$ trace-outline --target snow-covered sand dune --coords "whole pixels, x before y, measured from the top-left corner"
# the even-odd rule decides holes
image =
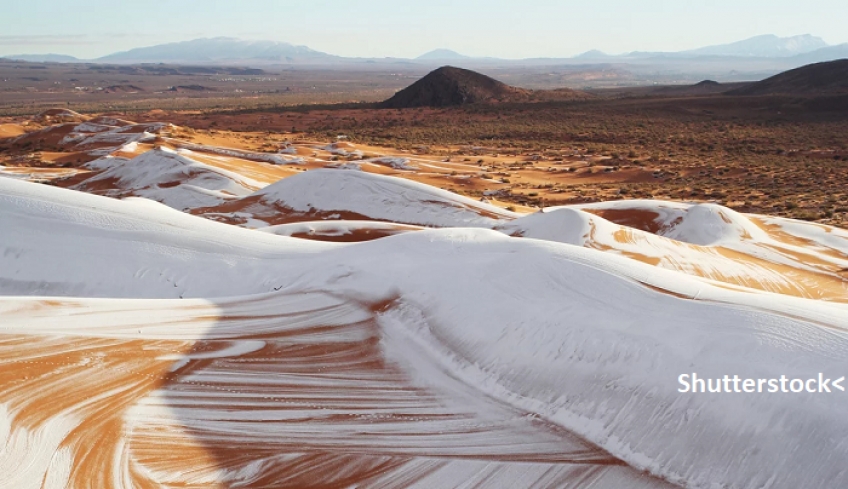
[[[732,285],[810,298],[848,302],[848,282],[841,271],[848,267],[848,253],[844,252],[848,244],[848,233],[828,227],[797,223],[798,229],[817,231],[822,243],[810,239],[805,243],[797,242],[803,238],[790,236],[778,224],[768,225],[769,221],[761,216],[745,216],[723,207],[711,204],[682,204],[656,201],[638,204],[640,211],[653,216],[674,209],[679,214],[670,219],[650,221],[653,232],[612,222],[588,211],[597,210],[600,206],[550,208],[500,225],[495,228],[510,235],[578,245],[606,251],[666,269],[674,270]],[[628,224],[638,214],[631,212],[633,202],[604,203],[602,214]]]
[[[130,159],[110,156],[90,162],[87,166],[94,169],[103,170],[75,185],[74,189],[115,197],[138,196],[154,200],[179,210],[186,211],[201,207],[208,207],[249,195],[264,185],[245,176],[197,161],[188,156],[162,146]]]
[[[243,225],[246,217],[272,225],[325,219],[366,220],[389,221],[402,224],[437,227],[475,227],[490,228],[505,220],[516,218],[518,214],[487,204],[424,184],[398,178],[356,171],[337,169],[320,169],[297,174],[270,185],[241,200],[225,203],[217,207],[196,209],[195,213]]]
[[[46,126],[38,130],[21,134],[10,142],[14,144],[21,145],[28,143],[34,143],[50,146],[63,151],[76,152],[82,152],[92,157],[103,156],[119,151],[125,146],[141,142],[149,142],[154,140],[162,133],[172,126],[166,123],[147,123],[139,124],[107,117],[99,117],[88,120],[81,120]]]
[[[626,227],[579,209],[555,209],[515,219],[510,214],[482,215],[467,200],[389,179],[333,180],[356,171],[310,171],[266,188],[261,195],[299,210],[371,212],[436,194],[446,223],[467,222],[469,227],[421,230],[355,244],[320,243],[218,223],[142,199],[119,200],[9,179],[0,180],[0,377],[0,464],[11,487],[593,487],[706,487],[753,488],[842,487],[848,484],[848,426],[843,409],[847,394],[680,394],[678,375],[815,378],[820,372],[837,379],[848,369],[848,304],[787,292],[768,271],[767,260],[786,267],[803,251],[816,258],[804,278],[783,272],[791,284],[821,280],[845,259],[845,233],[822,226],[729,214],[723,208],[675,206],[676,237]],[[329,191],[310,198],[281,184],[325,178]],[[439,219],[429,210],[398,214],[397,222]],[[685,220],[703,219],[720,227],[705,229]],[[730,279],[748,274],[757,286]],[[736,249],[731,257],[715,250]]]

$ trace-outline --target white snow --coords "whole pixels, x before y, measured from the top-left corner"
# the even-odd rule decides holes
[[[403,157],[390,157],[385,156],[381,157],[373,158],[363,161],[370,163],[376,164],[402,170],[418,170],[417,166],[410,164],[410,159]]]
[[[490,227],[504,220],[519,216],[500,208],[416,182],[369,173],[319,169],[294,175],[281,180],[253,194],[268,202],[278,203],[300,212],[315,211],[349,211],[375,219],[425,226],[455,226]]]
[[[348,143],[332,143],[332,144],[320,147],[319,149],[328,152],[333,155],[348,157],[346,156],[362,157],[364,153],[361,151],[353,148],[353,146]]]
[[[285,258],[323,249],[332,245],[275,236],[191,216],[149,200],[134,198],[119,200],[4,178],[0,183],[0,229],[16,229],[14,233],[4,233],[0,243],[0,293],[30,295],[73,295],[83,297],[172,298],[182,297],[211,297],[266,292],[277,286],[274,273],[267,268],[267,257]],[[194,274],[191,270],[207,270],[202,274]]]
[[[158,201],[179,210],[188,210],[193,208],[214,206],[226,201],[248,195],[265,184],[236,173],[214,166],[201,163],[167,148],[162,147],[144,153],[132,159],[105,157],[87,164],[90,169],[106,169],[103,172],[79,184],[78,188],[85,188],[110,179],[115,179],[120,190],[105,193],[111,196],[135,195]]]
[[[97,123],[90,121],[78,125],[74,128],[73,133],[97,133],[111,130],[113,127],[105,123]]]
[[[361,164],[357,162],[347,162],[343,163],[331,163],[325,166],[328,168],[332,168],[337,169],[348,170],[361,171]]]
[[[264,162],[278,165],[295,164],[304,164],[305,160],[299,157],[293,158],[288,158],[280,153],[274,154],[262,153],[226,148],[212,146],[178,142],[180,154],[186,154],[190,155],[192,151],[204,152],[252,161]]]

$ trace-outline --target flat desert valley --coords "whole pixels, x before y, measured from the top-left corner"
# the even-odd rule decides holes
[[[728,374],[753,379],[834,377],[848,375],[848,145],[842,95],[827,98],[754,94],[731,100],[724,95],[636,91],[627,95],[559,90],[545,94],[495,85],[497,99],[460,107],[329,106],[238,110],[76,111],[63,106],[0,120],[0,419],[0,487],[17,488],[550,487],[577,488],[848,488],[846,392],[680,393],[681,373],[716,379]],[[398,100],[412,100],[420,94],[399,91]]]

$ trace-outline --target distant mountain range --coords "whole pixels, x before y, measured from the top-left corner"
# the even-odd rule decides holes
[[[146,63],[155,62],[178,63],[224,63],[254,60],[259,62],[287,64],[301,62],[311,62],[316,60],[329,61],[338,57],[310,49],[305,46],[296,46],[288,43],[269,41],[246,41],[233,38],[220,37],[209,39],[199,39],[134,49],[109,55],[95,60],[106,63]]]
[[[370,58],[346,58],[317,51],[305,46],[296,46],[288,43],[271,41],[249,41],[225,37],[217,37],[165,44],[133,49],[90,60],[84,60],[60,54],[40,54],[8,55],[4,58],[38,62],[81,62],[85,61],[103,63],[239,63],[250,62],[294,64],[301,62],[343,62],[347,60],[366,60]],[[774,58],[795,56],[819,52],[826,56],[848,53],[848,43],[830,47],[821,38],[806,34],[783,38],[773,35],[763,35],[736,42],[677,52],[634,52],[618,55],[609,55],[597,50],[593,50],[574,57],[561,59],[585,60],[663,57],[695,58],[711,56]],[[497,58],[476,58],[464,55],[448,49],[436,49],[409,61],[454,60],[468,60],[479,59],[505,61]],[[386,58],[390,60],[399,60],[402,58]]]
[[[782,38],[774,35],[763,35],[727,44],[709,46],[696,49],[674,52],[646,52],[636,51],[619,55],[609,55],[597,50],[591,50],[576,57],[580,59],[608,59],[667,57],[687,58],[708,57],[776,58],[783,58],[801,55],[824,49],[841,48],[848,48],[848,43],[837,46],[830,46],[821,38],[806,34]]]
[[[84,62],[126,64],[153,63],[214,64],[294,64],[319,62],[330,63],[344,58],[313,50],[305,46],[296,46],[288,43],[271,41],[247,41],[234,38],[219,37],[193,40],[138,48],[112,54],[95,59],[85,60],[68,56],[52,54],[47,55],[29,54],[3,56],[6,58],[34,62]]]
[[[828,46],[823,39],[808,34],[782,38],[774,35],[763,35],[728,44],[705,47],[680,53],[686,55],[766,57],[781,57],[797,55],[817,50]]]
[[[8,55],[2,56],[3,58],[30,62],[44,62],[67,63],[77,63],[83,61],[72,56],[56,54],[25,54],[23,55]]]
[[[119,64],[164,63],[192,65],[263,66],[284,65],[361,66],[380,66],[388,64],[428,67],[450,64],[470,68],[525,66],[612,65],[627,65],[630,70],[712,74],[747,73],[765,76],[806,64],[844,58],[848,58],[848,43],[829,47],[821,38],[807,34],[789,37],[763,35],[732,43],[676,52],[633,52],[617,55],[611,55],[595,50],[570,58],[540,58],[513,60],[467,56],[448,49],[437,49],[413,59],[393,58],[354,58],[337,56],[314,50],[308,47],[273,41],[248,41],[224,37],[192,40],[133,49],[90,60],[84,60],[58,54],[12,55],[5,58],[34,62],[77,62]]]

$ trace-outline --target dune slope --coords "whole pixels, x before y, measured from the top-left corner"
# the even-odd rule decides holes
[[[490,227],[504,220],[518,217],[515,213],[427,185],[399,178],[362,172],[336,169],[320,169],[297,174],[283,179],[240,200],[215,207],[195,209],[194,213],[210,217],[222,217],[228,222],[242,223],[246,217],[272,225],[326,219],[349,219],[390,221],[395,223],[437,227]]]

